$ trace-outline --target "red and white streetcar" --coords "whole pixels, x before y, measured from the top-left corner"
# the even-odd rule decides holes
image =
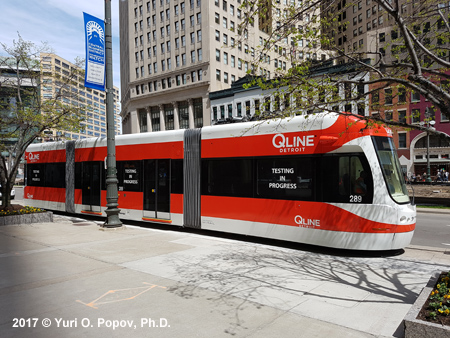
[[[382,127],[369,128],[354,115],[325,113],[277,120],[229,124],[198,129],[122,135],[116,137],[116,151],[120,218],[249,235],[328,247],[361,250],[390,250],[403,248],[409,244],[413,235],[416,219],[415,207],[410,202],[394,146],[390,129]],[[26,184],[24,197],[29,205],[52,210],[103,215],[106,208],[105,161],[107,155],[106,138],[92,138],[74,141],[33,144],[27,150]]]

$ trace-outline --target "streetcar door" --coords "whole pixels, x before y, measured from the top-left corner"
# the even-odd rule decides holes
[[[162,219],[170,219],[170,160],[166,159],[160,159],[156,160],[144,160],[144,217],[148,217]]]
[[[82,210],[88,211],[99,212],[101,211],[100,207],[101,193],[101,170],[102,162],[83,162],[82,165]]]

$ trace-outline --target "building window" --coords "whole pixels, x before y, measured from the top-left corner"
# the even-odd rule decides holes
[[[406,139],[407,134],[405,133],[398,133],[399,143],[399,148],[407,148],[407,144]]]
[[[415,91],[412,91],[411,94],[411,102],[419,102],[420,100],[420,93]]]
[[[399,110],[398,113],[398,119],[400,123],[406,123],[406,110]]]
[[[159,108],[157,107],[151,107],[151,115],[152,127],[152,131],[160,131],[160,115]]]
[[[385,120],[388,121],[393,121],[393,112],[391,111],[385,111]]]
[[[183,101],[178,103],[179,113],[179,123],[180,129],[188,129],[189,127],[189,108],[188,103],[187,101]]]
[[[203,127],[203,108],[202,99],[195,99],[193,100],[194,108],[194,126],[195,128],[199,128]]]
[[[216,49],[216,61],[220,62],[220,50]]]
[[[406,89],[404,87],[400,87],[398,90],[398,102],[399,104],[404,103],[406,103]]]
[[[357,114],[361,116],[365,116],[365,104],[361,102],[360,102],[358,103],[357,104]]]
[[[412,109],[411,112],[411,124],[418,123],[420,122],[420,109]]]
[[[390,88],[384,90],[385,102],[386,105],[391,105],[393,104],[392,93],[392,89]]]
[[[166,131],[167,130],[174,130],[174,110],[172,105],[164,105],[165,124]]]
[[[221,74],[220,70],[216,70],[216,80],[219,81],[221,80]]]

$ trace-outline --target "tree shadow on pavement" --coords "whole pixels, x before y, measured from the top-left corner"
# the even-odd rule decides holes
[[[326,310],[318,310],[318,301],[333,310],[341,310],[355,316],[355,308],[378,310],[389,309],[392,305],[413,304],[435,266],[410,260],[382,258],[341,257],[281,248],[245,245],[225,245],[223,249],[202,255],[186,255],[174,257],[167,257],[167,263],[175,269],[179,283],[168,290],[186,299],[204,296],[206,290],[216,292],[209,300],[230,316],[230,326],[224,330],[228,333],[235,334],[245,327],[242,311],[250,306],[256,309],[262,306],[270,306],[286,312],[291,312],[305,316],[328,321]],[[394,327],[391,334],[402,336],[398,329]]]

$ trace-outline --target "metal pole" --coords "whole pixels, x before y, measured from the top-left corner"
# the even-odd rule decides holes
[[[112,55],[111,3],[111,0],[105,0],[105,45],[106,67],[106,98],[107,132],[107,166],[106,183],[107,193],[106,197],[107,203],[107,208],[105,211],[107,215],[107,220],[102,227],[111,228],[121,227],[122,224],[119,218],[118,199],[118,186],[115,151],[115,132],[114,109],[113,82]]]
[[[428,127],[429,129],[429,124],[427,124],[427,175],[426,182],[430,183],[432,182],[430,174],[430,166],[429,149],[429,132]]]

